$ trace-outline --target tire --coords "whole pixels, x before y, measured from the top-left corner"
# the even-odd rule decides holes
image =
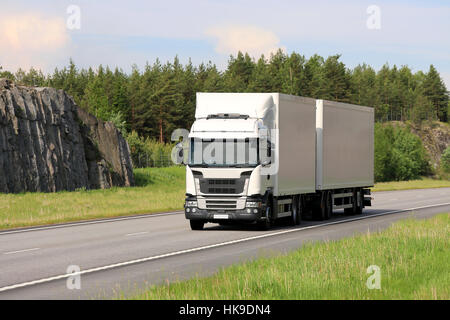
[[[352,201],[353,205],[352,208],[348,208],[344,209],[344,213],[350,215],[355,215],[362,214],[362,203],[361,201],[361,206],[358,206],[357,203],[357,189],[356,189],[354,190],[353,191]]]
[[[357,191],[359,191],[359,198],[360,204],[358,207],[357,202],[356,200],[355,204],[355,214],[357,215],[361,215],[363,211],[364,201],[364,196],[363,191],[361,188],[360,190],[356,190],[355,193],[354,198],[357,199]]]
[[[322,221],[328,219],[327,210],[327,198],[328,192],[321,193],[320,200],[313,210],[313,219],[316,220]]]
[[[261,221],[258,221],[257,224],[259,230],[265,231],[270,229],[272,224],[271,222],[272,208],[271,204],[266,207],[265,215],[266,219]]]
[[[203,230],[205,222],[201,220],[190,220],[190,226],[192,230]]]
[[[333,209],[332,192],[330,191],[328,191],[326,195],[326,220],[331,219],[333,213]]]
[[[302,212],[301,207],[302,204],[301,203],[300,197],[296,196],[293,199],[292,206],[292,210],[291,223],[293,226],[298,225],[301,223],[301,216]]]

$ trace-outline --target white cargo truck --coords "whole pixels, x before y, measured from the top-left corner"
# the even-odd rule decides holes
[[[185,215],[193,230],[201,230],[207,222],[225,224],[240,222],[256,223],[261,229],[268,229],[275,220],[281,218],[291,219],[292,224],[299,224],[302,218],[307,216],[320,220],[330,219],[334,210],[342,209],[349,214],[361,214],[364,207],[371,204],[369,187],[373,186],[373,141],[374,117],[373,108],[276,93],[197,93],[196,119],[189,134],[188,162],[186,166],[186,190]]]

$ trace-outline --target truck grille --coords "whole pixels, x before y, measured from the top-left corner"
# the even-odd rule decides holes
[[[239,194],[243,192],[245,183],[245,178],[238,179],[200,179],[200,191],[205,194]]]
[[[206,200],[206,207],[207,209],[220,210],[224,210],[228,209],[229,210],[236,209],[237,207],[237,201],[235,200]]]

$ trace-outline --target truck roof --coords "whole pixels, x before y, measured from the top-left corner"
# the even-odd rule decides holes
[[[196,119],[207,118],[213,115],[224,114],[230,114],[246,116],[253,118],[262,119],[270,108],[274,106],[274,102],[278,93],[203,93],[199,92],[197,96],[196,110],[195,115]]]

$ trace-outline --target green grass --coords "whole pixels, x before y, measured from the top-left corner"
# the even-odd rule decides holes
[[[395,224],[388,229],[379,233],[366,234],[337,241],[308,244],[298,250],[286,255],[262,258],[223,269],[213,276],[206,278],[196,278],[182,282],[167,283],[160,286],[154,286],[130,299],[165,299],[384,299],[450,299],[450,265],[449,228],[450,214],[446,213],[427,220],[408,219]],[[369,290],[366,286],[367,279],[370,275],[365,272],[370,265],[378,265],[381,270],[381,290]]]
[[[148,213],[183,209],[185,186],[185,167],[170,167],[168,168],[157,168],[135,169],[135,177],[138,187],[122,188],[114,188],[106,190],[79,191],[71,192],[43,193],[0,194],[0,229],[59,223],[65,222]]]
[[[450,180],[439,180],[427,178],[423,178],[419,180],[402,181],[384,182],[376,183],[374,188],[372,188],[372,192],[383,191],[403,190],[412,189],[418,189],[435,188],[450,187]]]

